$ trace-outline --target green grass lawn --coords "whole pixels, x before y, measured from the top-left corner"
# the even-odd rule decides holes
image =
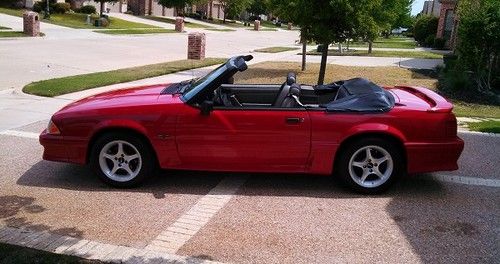
[[[50,19],[43,19],[40,21],[44,22],[67,27],[74,28],[82,29],[89,28],[87,29],[97,28],[92,25],[85,24],[87,15],[78,13],[67,13],[65,14],[51,14]],[[132,22],[124,20],[117,18],[109,17],[110,25],[105,29],[119,29],[142,28],[160,28],[158,27],[141,23]],[[16,16],[22,17],[24,10],[20,9],[0,8],[0,13]],[[98,15],[91,15],[92,21],[98,17]]]
[[[0,13],[1,13],[14,16],[18,16],[22,17],[22,15],[24,11],[23,9],[14,9],[2,7],[0,7]]]
[[[93,260],[88,260],[73,256],[61,255],[57,254],[33,249],[19,246],[0,243],[0,263],[10,263],[23,264],[42,263],[75,264],[95,264],[102,263],[104,262]]]
[[[288,47],[267,47],[269,48],[256,49],[255,52],[268,53],[276,53],[288,51],[295,50],[299,49],[298,48]]]
[[[239,22],[234,20],[230,20],[226,19],[226,23],[223,23],[223,20],[219,19],[214,19],[210,20],[206,19],[208,20],[199,20],[201,21],[212,24],[217,25],[240,28],[245,28],[246,26]]]
[[[12,28],[1,26],[0,25],[0,30],[11,30]]]
[[[493,118],[500,118],[500,106],[480,104],[474,103],[469,103],[458,100],[452,100],[454,107],[453,111],[457,116],[466,117],[472,117]]]
[[[222,32],[232,32],[237,30],[225,28],[205,28],[205,30],[213,31]]]
[[[0,38],[4,38],[19,37],[27,37],[27,35],[25,35],[23,31],[0,31]]]
[[[50,20],[44,20],[42,21],[58,25],[74,28],[97,28],[94,26],[85,24],[86,20],[86,14],[82,14],[76,13],[71,14],[55,14],[51,15]],[[132,22],[116,18],[109,17],[108,19],[110,23],[105,29],[121,29],[144,28],[159,28],[159,27],[141,23]],[[93,15],[91,20],[93,20],[99,17],[97,15]]]
[[[173,73],[190,69],[214,65],[223,63],[226,59],[216,58],[208,58],[204,60],[184,60],[127,68],[109,71],[79,75],[52,79],[34,82],[27,85],[22,90],[27,93],[42,96],[51,97],[60,95],[84,90],[113,84],[127,82],[147,78],[159,76]]]
[[[399,57],[410,58],[433,59],[442,59],[444,55],[425,51],[399,51],[373,50],[372,53],[369,53],[365,50],[345,51],[339,54],[338,49],[330,49],[328,53],[329,56],[359,56],[382,57]],[[318,52],[315,50],[307,52],[307,55],[321,55],[321,52]]]
[[[473,131],[483,132],[492,133],[500,133],[500,121],[492,120],[487,120],[489,121],[475,122],[469,122],[468,124],[468,128]]]
[[[170,24],[175,24],[175,19],[165,17],[151,16],[139,16],[142,18],[156,21]],[[205,28],[203,29],[213,28],[213,27],[201,24],[188,21],[185,21],[185,26],[191,28]]]
[[[408,49],[412,49],[416,48],[416,42],[411,38],[392,37],[392,38],[387,39],[383,38],[376,39],[373,43],[373,48],[389,48]],[[368,43],[362,42],[354,42],[349,44],[350,47],[363,47],[368,48]]]
[[[96,30],[92,31],[94,32],[113,35],[117,35],[138,34],[148,34],[169,33],[178,33],[177,31],[170,29],[156,28],[152,28],[150,29],[124,29],[106,30],[108,29],[102,30]]]

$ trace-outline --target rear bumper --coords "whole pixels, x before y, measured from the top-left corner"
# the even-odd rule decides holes
[[[60,135],[54,135],[48,134],[45,129],[39,136],[39,140],[40,144],[44,147],[43,158],[45,160],[51,161],[66,162],[80,164],[86,164],[86,145],[84,142],[76,140],[69,140],[64,137]]]
[[[458,169],[458,160],[464,148],[464,141],[457,137],[454,140],[445,142],[433,143],[406,143],[405,146],[407,151],[408,173],[419,173],[439,171],[450,171]]]

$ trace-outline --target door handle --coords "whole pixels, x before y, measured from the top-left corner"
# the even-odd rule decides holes
[[[286,119],[286,123],[291,124],[295,124],[302,123],[304,120],[304,118],[294,117],[287,117]]]

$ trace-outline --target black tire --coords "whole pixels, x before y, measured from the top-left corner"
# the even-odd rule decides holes
[[[103,182],[114,187],[123,188],[128,188],[138,186],[154,172],[156,166],[155,157],[151,148],[147,142],[133,134],[122,132],[106,133],[98,138],[91,147],[90,166]],[[133,162],[141,164],[136,167],[136,176],[129,178],[125,176],[125,180],[120,179],[120,181],[113,179],[104,172],[100,164],[100,154],[104,147],[108,145],[109,142],[112,146],[113,142],[124,142],[130,144],[130,145],[125,144],[125,150],[130,149],[133,151],[137,150],[139,157],[134,161],[130,161],[130,164],[121,163],[121,165],[131,167]],[[120,174],[124,169],[119,169]],[[115,164],[112,160],[110,164]]]
[[[337,160],[335,173],[340,180],[354,191],[365,194],[377,194],[385,191],[400,177],[405,174],[405,169],[403,153],[397,145],[392,142],[382,138],[372,137],[367,137],[353,142],[346,146],[339,155],[339,159]],[[379,164],[374,163],[375,158],[382,158],[388,154],[392,160],[392,173],[387,169],[391,167],[388,160]],[[365,166],[362,167],[350,166],[351,158],[353,159],[353,163],[357,161]],[[373,154],[373,160],[368,162],[369,159],[366,153],[366,148],[370,148],[369,152]],[[384,175],[384,177],[378,177],[372,169]],[[364,172],[368,175],[364,181],[361,180]],[[356,158],[362,157],[366,156],[360,160]],[[385,169],[386,174],[382,173]],[[366,186],[371,184],[374,186]]]

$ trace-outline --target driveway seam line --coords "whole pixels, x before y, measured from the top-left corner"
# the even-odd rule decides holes
[[[207,194],[201,198],[189,209],[182,215],[164,231],[159,234],[145,249],[155,249],[174,254],[202,229],[231,199],[239,189],[246,181],[248,177],[232,177],[230,176],[225,178]]]

